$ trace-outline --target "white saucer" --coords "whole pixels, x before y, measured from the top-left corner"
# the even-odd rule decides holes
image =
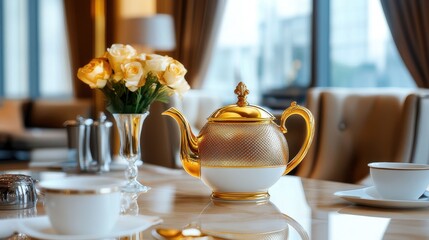
[[[52,227],[48,218],[48,216],[44,216],[25,219],[24,221],[20,221],[18,228],[18,231],[27,235],[34,238],[40,239],[55,240],[59,239],[70,240],[82,240],[97,239],[112,238],[134,234],[138,233],[154,225],[161,223],[162,222],[161,218],[148,216],[139,215],[137,216],[121,215],[117,223],[111,233],[107,234],[99,235],[64,235],[56,233]]]
[[[344,191],[335,192],[334,195],[356,204],[361,205],[376,207],[389,208],[416,208],[429,207],[429,198],[425,196],[417,200],[396,200],[382,199],[379,195],[374,186],[368,187],[360,189]]]

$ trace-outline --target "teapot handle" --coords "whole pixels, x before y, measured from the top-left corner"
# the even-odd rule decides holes
[[[306,155],[311,145],[313,139],[314,133],[314,119],[312,114],[307,108],[300,106],[294,101],[282,114],[280,124],[280,128],[283,133],[288,133],[285,124],[287,119],[292,115],[296,114],[301,116],[305,120],[306,124],[307,133],[303,144],[301,148],[294,158],[290,161],[287,164],[285,171],[283,175],[287,174],[300,164],[300,163]]]

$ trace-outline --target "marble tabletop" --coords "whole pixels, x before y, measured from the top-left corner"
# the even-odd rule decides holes
[[[182,170],[164,168],[146,164],[139,169],[139,178],[142,183],[152,188],[149,192],[138,195],[125,196],[128,201],[124,210],[125,214],[133,215],[137,214],[153,216],[159,216],[164,222],[145,231],[123,239],[156,239],[153,233],[155,229],[182,229],[190,225],[199,227],[205,233],[235,239],[333,239],[429,239],[429,208],[385,208],[356,205],[334,195],[335,192],[363,188],[364,186],[296,177],[297,176],[284,176],[269,190],[270,200],[264,203],[245,203],[213,202],[210,197],[211,191],[200,180],[189,176]],[[66,173],[60,171],[41,169],[20,170],[13,173],[22,173],[30,175],[39,180],[64,177]],[[0,211],[0,219],[19,217],[24,217],[28,215],[44,215],[43,203],[39,201],[37,208],[32,211]],[[123,171],[112,171],[101,175],[123,178]]]

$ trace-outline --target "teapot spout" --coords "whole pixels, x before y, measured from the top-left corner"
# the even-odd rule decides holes
[[[200,159],[198,153],[198,148],[197,137],[193,133],[189,124],[185,117],[175,108],[170,108],[162,113],[162,115],[166,115],[171,117],[176,120],[176,121],[179,126],[181,135],[180,156],[182,163],[183,167],[187,173],[196,178],[200,178]]]

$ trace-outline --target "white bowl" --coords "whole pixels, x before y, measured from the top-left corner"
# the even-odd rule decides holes
[[[398,200],[417,200],[425,191],[429,184],[429,165],[408,163],[388,162],[376,162],[368,164],[371,177],[375,187],[380,196],[385,199]]]
[[[124,181],[115,178],[111,178],[95,176],[76,176],[59,179],[42,181],[37,185],[45,195],[44,207],[54,230],[61,234],[85,235],[92,234],[105,234],[110,232],[119,218],[121,197],[120,188]]]

